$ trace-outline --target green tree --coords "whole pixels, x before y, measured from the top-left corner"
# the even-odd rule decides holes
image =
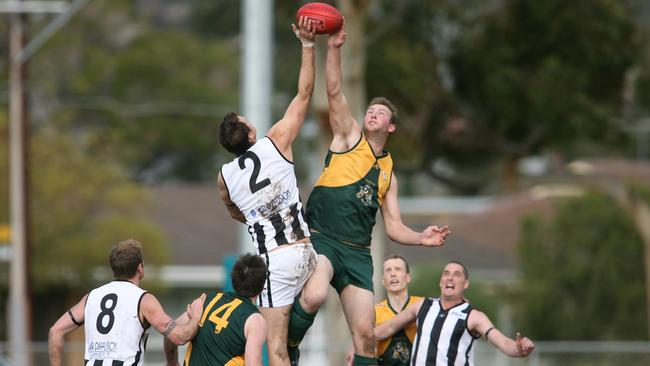
[[[217,139],[217,128],[220,117],[238,106],[238,61],[237,43],[230,39],[201,38],[187,29],[158,26],[142,12],[137,12],[137,3],[130,1],[92,2],[46,45],[31,64],[30,84],[33,98],[37,124],[55,124],[57,129],[82,136],[87,140],[89,150],[96,154],[110,156],[126,165],[129,175],[141,181],[157,181],[169,179],[192,180],[208,180],[213,178],[220,151]]]
[[[165,263],[167,259],[167,242],[159,227],[146,217],[151,203],[150,198],[144,189],[128,181],[121,168],[108,160],[90,156],[70,139],[55,133],[43,133],[35,137],[32,144],[31,173],[31,200],[30,204],[32,235],[31,273],[35,290],[53,285],[64,285],[85,288],[94,283],[93,272],[97,266],[106,268],[108,250],[119,241],[133,236],[143,243],[148,263],[155,265]]]
[[[93,274],[97,267],[107,268],[107,254],[111,246],[124,239],[134,237],[143,243],[148,264],[164,264],[167,260],[168,244],[160,228],[146,217],[151,207],[151,201],[145,189],[129,181],[121,168],[113,162],[88,154],[80,143],[47,128],[34,136],[30,145],[30,249],[31,287],[37,292],[52,286],[70,289],[86,289],[97,282]],[[0,169],[0,207],[9,207],[7,190],[8,174],[7,169]],[[0,136],[6,137],[6,121],[0,118]],[[7,149],[0,149],[0,162],[7,162]]]
[[[521,157],[545,149],[557,149],[571,153],[578,140],[599,141],[610,146],[620,143],[622,136],[612,124],[612,120],[620,115],[621,97],[625,72],[640,58],[640,45],[634,41],[635,30],[631,15],[623,3],[613,0],[581,1],[567,1],[555,0],[538,2],[508,0],[502,12],[490,14],[460,37],[457,50],[452,60],[459,102],[464,104],[463,112],[469,124],[469,128],[474,138],[484,140],[488,148],[504,161],[504,179],[514,180],[515,162]]]
[[[168,257],[168,243],[159,226],[147,218],[151,205],[150,197],[145,189],[129,181],[123,169],[113,161],[89,154],[83,143],[70,138],[51,128],[43,128],[31,139],[29,162],[30,171],[29,202],[30,223],[29,248],[30,287],[34,302],[32,307],[34,331],[34,339],[46,339],[47,327],[60,315],[60,309],[73,305],[69,301],[78,301],[80,295],[111,276],[108,260],[109,249],[119,241],[132,237],[143,242],[146,264],[153,266],[165,264]],[[7,157],[7,144],[0,144],[0,205],[3,209],[0,217],[9,218],[4,209],[9,207]],[[7,124],[3,115],[0,119],[0,137],[7,141]],[[43,304],[37,301],[45,301],[59,311],[42,311]],[[1,281],[0,294],[6,297],[8,281]],[[6,264],[0,264],[0,278],[5,279]]]
[[[612,198],[601,193],[591,192],[581,197],[572,198],[558,204],[556,216],[548,222],[538,217],[529,217],[522,222],[522,233],[518,244],[523,286],[518,311],[519,323],[533,339],[546,340],[630,340],[647,339],[646,324],[647,315],[644,310],[645,297],[643,257],[643,244],[634,224],[626,213]]]
[[[396,101],[401,110],[402,120],[390,146],[398,161],[397,166],[413,172],[427,172],[461,191],[471,193],[485,187],[500,170],[505,185],[516,183],[516,164],[519,157],[551,150],[574,156],[580,146],[597,146],[600,152],[614,150],[628,154],[629,145],[621,143],[627,138],[613,120],[620,116],[622,90],[625,72],[640,60],[643,44],[637,41],[638,32],[627,4],[616,0],[574,1],[553,0],[545,1],[508,0],[501,2],[414,1],[382,1],[381,12],[371,12],[368,28],[368,95],[384,95]]]

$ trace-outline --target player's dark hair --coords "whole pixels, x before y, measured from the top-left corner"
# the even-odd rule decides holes
[[[454,260],[450,261],[449,260],[448,264],[452,263],[460,265],[462,267],[463,273],[468,281],[469,279],[469,273],[466,266],[462,263],[458,261]]]
[[[386,106],[391,112],[391,116],[390,123],[395,124],[395,126],[398,122],[398,112],[396,107],[388,98],[384,97],[374,97],[367,106],[369,107],[376,104],[380,104]]]
[[[243,297],[251,298],[256,296],[261,293],[267,278],[268,270],[265,262],[260,256],[251,254],[245,254],[239,258],[233,267],[231,274],[233,287],[236,293]]]
[[[139,264],[143,263],[143,257],[141,245],[137,240],[132,239],[128,239],[120,242],[112,248],[109,254],[109,262],[115,279],[130,279],[137,273],[137,269]]]
[[[406,260],[406,259],[399,255],[395,254],[392,254],[384,258],[384,263],[389,260],[394,259],[398,259],[402,260],[405,264],[406,273],[410,273],[410,268],[409,264]]]
[[[244,153],[252,145],[249,140],[248,137],[250,130],[248,126],[240,121],[236,113],[228,113],[223,119],[220,125],[219,140],[222,146],[228,151],[238,156]]]

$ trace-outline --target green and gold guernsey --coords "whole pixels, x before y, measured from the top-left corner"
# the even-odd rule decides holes
[[[379,157],[375,156],[366,138],[362,135],[359,142],[347,152],[337,153],[328,151],[324,168],[309,198],[307,206],[307,220],[310,228],[341,241],[360,246],[369,246],[371,242],[371,232],[376,220],[376,214],[390,185],[393,166],[392,158],[388,152]]]
[[[378,366],[409,366],[411,358],[411,349],[416,333],[416,322],[414,321],[390,337],[386,339],[377,342]],[[410,296],[404,305],[402,309],[397,310],[392,308],[387,299],[380,302],[375,305],[375,312],[376,326],[395,317],[398,312],[415,303],[424,299],[418,296]]]
[[[250,299],[242,297],[233,292],[211,292],[206,298],[202,315],[197,333],[188,345],[184,361],[184,366],[198,366],[221,365],[229,366],[244,365],[244,357],[246,341],[244,330],[245,323],[249,316],[259,311]]]

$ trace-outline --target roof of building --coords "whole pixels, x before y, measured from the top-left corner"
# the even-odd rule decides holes
[[[170,243],[170,265],[213,265],[222,263],[224,255],[238,252],[239,248],[238,232],[244,225],[232,220],[219,197],[217,185],[201,184],[166,184],[151,187],[154,194],[155,205],[152,215],[153,220],[161,226]]]

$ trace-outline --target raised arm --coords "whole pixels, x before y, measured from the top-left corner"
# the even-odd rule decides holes
[[[329,35],[328,42],[328,49],[326,59],[326,83],[329,108],[329,116],[330,124],[333,134],[333,139],[329,149],[335,152],[339,152],[346,151],[353,147],[359,140],[361,135],[361,128],[352,116],[347,100],[342,91],[341,49],[345,41],[346,36],[344,24],[338,32]]]
[[[52,326],[49,331],[48,338],[48,352],[51,366],[62,366],[62,361],[65,335],[82,325],[85,319],[85,306],[87,295],[85,295],[80,301],[61,316]]]
[[[245,366],[262,366],[262,349],[266,339],[267,329],[266,321],[258,312],[248,317],[245,323],[244,332],[246,338],[245,353],[244,357],[245,361]]]
[[[522,337],[517,331],[516,339],[512,339],[506,336],[500,331],[496,329],[488,317],[482,311],[473,310],[468,317],[468,327],[470,331],[486,338],[486,340],[498,349],[503,353],[511,357],[527,357],[534,349],[535,345],[528,337]]]
[[[293,160],[291,145],[297,136],[302,126],[307,112],[314,87],[315,70],[314,63],[314,52],[315,26],[312,20],[301,17],[300,18],[297,26],[292,24],[293,30],[302,45],[302,55],[297,94],[290,103],[283,117],[268,131],[267,136],[271,138],[283,155],[288,159]]]
[[[205,299],[206,294],[203,294],[192,302],[192,304],[188,305],[186,314],[188,320],[184,323],[178,323],[167,314],[163,309],[161,305],[154,295],[147,293],[142,298],[140,311],[143,318],[147,321],[159,332],[173,343],[177,345],[184,344],[193,338],[196,332],[203,308],[203,304]]]
[[[375,337],[377,341],[385,339],[391,336],[411,323],[416,320],[418,312],[419,312],[424,300],[423,299],[410,305],[399,313],[394,317],[376,326],[374,330]]]
[[[398,202],[398,183],[395,175],[393,172],[391,179],[390,187],[384,197],[381,207],[381,211],[385,229],[387,235],[391,240],[404,245],[440,246],[444,244],[445,239],[451,232],[447,226],[438,227],[434,225],[428,227],[421,232],[417,232],[405,225],[402,221],[401,214]]]
[[[221,172],[218,175],[217,181],[220,197],[224,203],[228,211],[232,218],[243,223],[247,223],[244,215],[230,198],[230,196],[226,185],[223,179]]]

